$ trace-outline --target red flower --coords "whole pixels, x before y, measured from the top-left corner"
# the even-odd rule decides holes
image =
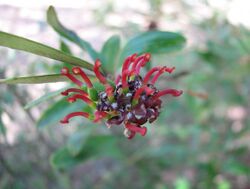
[[[68,102],[74,102],[79,99],[83,101],[93,108],[95,113],[93,115],[86,112],[73,112],[64,117],[61,121],[62,124],[68,123],[71,118],[77,116],[83,116],[95,122],[98,122],[103,119],[109,128],[114,125],[119,125],[123,124],[125,129],[123,134],[129,139],[131,139],[138,133],[145,137],[148,128],[141,126],[147,122],[151,123],[155,121],[159,115],[162,102],[160,98],[164,95],[171,95],[176,97],[182,94],[182,90],[170,89],[159,91],[154,85],[158,78],[165,72],[172,73],[175,68],[174,67],[170,68],[165,66],[161,67],[155,67],[148,71],[148,72],[143,78],[140,74],[140,69],[145,66],[150,59],[151,55],[147,53],[140,56],[134,54],[126,58],[123,65],[121,75],[118,75],[114,83],[109,83],[108,79],[100,73],[101,62],[97,59],[94,66],[94,72],[98,80],[104,85],[105,89],[104,91],[98,93],[94,87],[90,80],[81,68],[74,67],[71,74],[67,68],[62,69],[61,74],[67,77],[80,88],[70,88],[63,92],[62,95],[67,96],[71,93],[75,93],[68,98]],[[80,75],[84,82],[84,83],[75,77],[75,75]],[[86,90],[85,83],[88,89]]]

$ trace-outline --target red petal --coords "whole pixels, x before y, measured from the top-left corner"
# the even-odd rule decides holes
[[[95,62],[94,68],[94,72],[99,81],[103,84],[106,84],[107,82],[106,78],[101,74],[99,69],[101,65],[100,59],[99,61],[98,58]]]
[[[87,86],[90,88],[94,87],[93,86],[90,80],[83,70],[79,67],[76,67],[72,68],[73,73],[76,75],[80,75],[84,81],[85,81]]]
[[[61,74],[67,77],[73,82],[77,85],[81,87],[83,83],[79,80],[74,77],[73,75],[69,73],[69,69],[66,67],[65,67],[61,69]]]
[[[82,116],[88,118],[90,117],[90,114],[85,112],[75,112],[71,113],[64,117],[60,122],[60,123],[64,124],[69,123],[69,119],[71,119],[73,117],[78,116]]]

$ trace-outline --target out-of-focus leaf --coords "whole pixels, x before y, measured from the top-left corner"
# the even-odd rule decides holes
[[[45,45],[25,38],[18,36],[10,34],[0,31],[0,46],[4,46],[10,48],[24,51],[32,53],[41,56],[68,63],[74,65],[82,67],[91,70],[93,70],[93,65],[84,60],[78,58],[70,55],[61,51]]]
[[[190,188],[188,180],[187,180],[183,178],[178,178],[175,182],[175,189],[189,189]]]
[[[90,134],[91,129],[87,129],[85,128],[84,130],[78,131],[71,135],[68,140],[67,145],[68,150],[72,156],[75,156],[79,154],[84,147],[85,143],[87,140]]]
[[[34,100],[25,105],[24,109],[26,109],[26,110],[35,106],[39,105],[39,104],[52,98],[59,95],[62,91],[66,90],[68,88],[65,88],[51,92],[49,92]]]
[[[46,127],[59,122],[63,117],[69,113],[70,113],[77,110],[79,106],[79,105],[77,102],[73,103],[68,103],[66,99],[64,98],[62,99],[51,106],[46,110],[43,113],[39,120],[38,119],[37,127],[42,128]],[[85,106],[85,104],[80,104],[83,106]]]
[[[9,92],[2,90],[1,89],[0,96],[0,100],[1,98],[0,102],[4,102],[9,105],[13,105],[13,103],[15,100],[14,94],[8,91]],[[0,104],[0,108],[1,110],[1,106]],[[0,83],[1,85],[1,80]]]
[[[64,147],[58,150],[53,154],[52,155],[50,159],[50,162],[53,167],[58,169],[62,169],[69,168],[76,165],[77,164],[81,162],[81,159],[76,157],[73,157],[69,151],[67,147]]]
[[[231,184],[226,180],[222,180],[218,182],[217,185],[217,189],[230,189],[231,188]]]
[[[5,79],[0,79],[0,85],[1,83],[10,84],[36,84],[47,83],[51,83],[60,82],[69,81],[69,79],[64,76],[60,74],[54,74],[52,75],[45,75],[31,76],[17,77]],[[88,75],[88,77],[93,78],[93,76],[92,75]]]
[[[101,59],[100,54],[96,51],[93,48],[90,43],[82,39],[73,31],[68,29],[61,24],[58,18],[55,10],[53,6],[50,6],[48,10],[47,11],[47,21],[58,34],[72,42],[76,44],[81,48],[84,50],[86,50],[92,59],[95,60],[99,58],[100,59]]]
[[[145,156],[154,158],[158,158],[166,156],[169,156],[173,154],[178,154],[176,155],[178,158],[182,158],[184,154],[186,154],[188,150],[185,146],[177,145],[173,145],[171,146],[160,146],[157,148],[148,148],[139,152],[141,157]],[[171,161],[173,163],[175,161],[179,161],[181,160],[176,158]]]
[[[113,35],[115,36],[111,36],[105,43],[102,48],[102,51],[101,51],[103,58],[102,66],[106,72],[107,73],[114,73],[115,69],[115,64],[117,60],[118,55],[120,50],[120,37],[117,35]]]
[[[72,55],[72,53],[68,45],[62,40],[60,40],[60,50],[68,54]]]
[[[89,137],[80,153],[76,156],[72,155],[67,147],[64,147],[56,152],[51,156],[51,163],[54,168],[61,169],[66,169],[88,160],[90,159],[92,160],[98,157],[98,158],[105,157],[117,158],[121,158],[122,156],[121,152],[117,145],[116,138],[113,136],[93,136]]]
[[[128,42],[124,48],[121,53],[120,60],[120,64],[124,59],[124,58],[134,53],[136,53],[141,54],[146,52],[154,54],[165,53],[169,53],[174,51],[179,50],[184,46],[186,40],[185,39],[181,34],[171,32],[157,31],[150,31],[142,33],[128,41]]]
[[[0,110],[0,134],[6,135],[6,129],[2,121],[1,115],[2,113]]]
[[[236,160],[231,159],[226,162],[225,161],[224,167],[225,171],[226,171],[232,174],[237,175],[249,175],[250,177],[250,166],[248,165],[244,165],[243,163],[239,162]]]

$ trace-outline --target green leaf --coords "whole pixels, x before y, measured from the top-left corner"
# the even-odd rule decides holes
[[[234,159],[230,159],[226,161],[223,166],[225,166],[222,168],[224,168],[226,172],[231,173],[231,174],[239,176],[240,175],[250,175],[250,166],[242,163],[243,162],[238,162],[238,161]]]
[[[52,75],[45,75],[31,76],[17,77],[5,79],[0,79],[0,85],[1,83],[10,84],[34,84],[49,83],[60,82],[69,80],[64,76],[63,76],[60,74],[54,74]]]
[[[115,71],[115,64],[117,60],[118,55],[120,50],[120,37],[117,35],[113,35],[115,36],[111,36],[105,43],[102,48],[102,51],[101,51],[103,58],[102,66],[104,69],[106,73],[114,73]]]
[[[52,154],[50,158],[50,162],[53,168],[59,169],[63,169],[72,167],[81,162],[81,159],[76,157],[73,157],[69,151],[68,148],[64,147],[58,150],[53,154]]]
[[[66,43],[62,40],[60,40],[60,50],[68,54],[73,55],[71,51],[71,50],[67,44],[68,43]]]
[[[0,85],[1,83],[10,84],[35,84],[48,83],[63,82],[68,81],[70,80],[66,77],[60,74],[55,74],[51,75],[45,75],[29,76],[17,77],[5,79],[0,79]],[[91,75],[89,75],[87,76],[93,79],[93,76]]]
[[[53,48],[37,42],[18,36],[10,34],[0,31],[0,46],[3,46],[14,49],[28,52],[41,56],[60,61],[69,63],[70,64],[82,67],[91,70],[93,70],[93,65],[89,63],[88,62],[63,52]]]
[[[182,178],[178,178],[177,180],[176,178],[175,185],[175,189],[189,189],[190,188],[189,184],[190,185],[187,179]]]
[[[103,84],[98,81],[96,82],[94,82],[92,83],[94,87],[97,91],[98,93],[102,91],[105,91],[105,86]]]
[[[174,51],[179,50],[184,46],[186,40],[183,36],[177,33],[160,31],[150,31],[142,33],[128,41],[128,42],[121,53],[120,59],[120,63],[128,56],[135,53],[141,54],[146,52],[154,54],[165,53],[169,53]]]
[[[6,135],[6,129],[2,121],[1,114],[2,113],[0,110],[0,134]]]
[[[72,156],[75,156],[79,154],[83,148],[91,132],[91,129],[93,128],[84,128],[84,130],[81,130],[76,132],[70,136],[67,142],[67,146],[68,150]]]
[[[39,105],[39,104],[52,98],[59,95],[62,92],[68,88],[65,88],[51,92],[48,92],[40,97],[32,101],[25,105],[24,109],[26,109],[26,110],[35,106]]]
[[[217,189],[230,189],[231,187],[231,185],[229,181],[222,179],[224,180],[220,180],[217,184]]]
[[[61,24],[58,18],[55,10],[53,6],[50,6],[48,10],[47,11],[47,21],[58,34],[72,42],[79,46],[82,49],[87,51],[92,59],[95,60],[99,58],[100,59],[102,59],[99,53],[93,49],[91,45],[86,41],[82,39],[73,31],[68,29]]]
[[[88,88],[87,91],[90,98],[90,99],[94,101],[98,101],[98,93],[96,89],[94,88]]]
[[[66,67],[70,69],[72,69],[74,66],[67,63],[68,62],[63,62],[62,64],[58,64],[52,65],[54,66],[49,68],[51,68],[50,70],[54,72],[55,73],[61,72],[59,71],[63,68],[61,67]],[[73,55],[68,45],[62,40],[60,40],[60,50],[63,52],[68,54]]]
[[[51,156],[50,161],[53,167],[57,169],[66,169],[88,160],[90,159],[92,160],[96,158],[107,157],[117,158],[121,158],[122,156],[121,152],[118,146],[117,145],[117,141],[115,137],[113,136],[92,136],[87,138],[87,140],[80,153],[76,156],[72,155],[67,147],[64,147],[57,151]]]
[[[59,125],[59,122],[63,117],[69,113],[76,111],[78,108],[79,110],[79,105],[77,102],[73,103],[68,103],[66,99],[64,98],[62,99],[51,106],[46,110],[44,111],[42,115],[38,121],[37,126],[39,128],[43,128],[47,126],[54,125],[52,124],[58,123]],[[81,108],[85,106],[86,105],[81,103]]]

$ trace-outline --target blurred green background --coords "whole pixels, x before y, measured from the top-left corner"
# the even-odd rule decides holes
[[[250,11],[248,1],[176,0],[143,0],[124,1],[112,0],[96,1],[77,1],[73,4],[67,1],[61,1],[54,4],[60,19],[65,25],[78,33],[82,38],[90,43],[97,51],[101,51],[103,45],[114,33],[121,37],[120,46],[124,47],[127,42],[140,32],[158,29],[164,31],[180,32],[186,39],[186,46],[181,50],[168,53],[153,55],[152,66],[159,65],[176,66],[176,72],[170,76],[162,77],[158,87],[163,89],[166,85],[185,91],[180,98],[164,98],[164,105],[159,119],[151,125],[147,124],[149,131],[146,137],[137,136],[131,141],[123,137],[121,127],[107,129],[104,124],[94,124],[84,119],[76,119],[68,125],[62,127],[59,123],[60,119],[73,108],[57,92],[68,84],[66,83],[27,85],[0,85],[0,189],[43,189],[47,188],[72,189],[86,188],[103,189],[121,188],[192,189],[250,189],[250,75],[250,41],[249,22],[246,18]],[[46,2],[17,1],[13,0],[0,2],[0,30],[26,37],[61,49],[93,62],[89,53],[80,49],[57,35],[46,22],[46,10],[50,4]],[[0,52],[0,78],[7,78],[16,76],[58,73],[62,65],[58,62],[1,47]],[[47,100],[34,107],[24,109],[26,104],[46,94]]]

